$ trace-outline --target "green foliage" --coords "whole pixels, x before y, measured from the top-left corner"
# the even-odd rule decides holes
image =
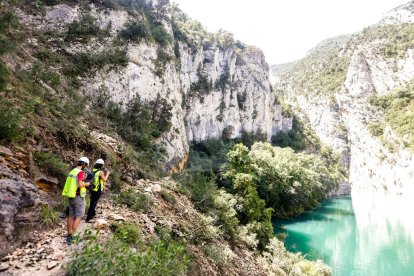
[[[34,56],[43,62],[47,64],[53,64],[60,63],[62,58],[59,54],[48,49],[43,49],[45,50],[40,50],[35,53]]]
[[[64,70],[65,75],[72,77],[80,76],[91,75],[94,70],[98,70],[102,68],[107,65],[111,65],[112,67],[121,66],[126,66],[128,62],[126,51],[117,48],[113,48],[115,49],[106,50],[99,53],[87,52],[80,52],[76,53],[69,57],[71,64],[66,68]]]
[[[86,12],[87,13],[82,13],[79,20],[76,20],[68,25],[68,29],[66,39],[68,41],[74,41],[78,40],[84,43],[88,42],[91,38],[96,37],[101,37],[108,36],[110,29],[102,30],[99,25],[96,18],[93,17],[90,13]]]
[[[201,47],[205,49],[209,48],[212,44],[216,44],[220,49],[224,49],[232,47],[236,47],[242,49],[244,48],[244,45],[239,42],[235,42],[232,34],[226,31],[220,30],[216,33],[210,33],[198,22],[188,17],[184,12],[179,9],[177,5],[172,5],[172,25],[174,37],[177,40],[186,43],[192,51],[194,53],[198,51]]]
[[[264,249],[268,242],[273,236],[273,227],[271,221],[272,208],[266,208],[266,202],[260,198],[256,187],[253,163],[251,157],[250,158],[248,148],[239,143],[228,154],[228,161],[226,170],[224,177],[231,180],[233,184],[233,192],[239,199],[238,204],[242,206],[237,209],[237,214],[238,218],[242,224],[255,224],[254,231],[256,233],[260,249]]]
[[[36,151],[34,154],[34,159],[37,165],[46,172],[50,175],[54,176],[60,179],[64,179],[69,171],[69,167],[58,157],[54,154],[50,152],[44,151]]]
[[[184,12],[179,9],[177,5],[173,5],[172,10],[172,25],[174,37],[176,40],[181,41],[187,44],[194,53],[198,50],[198,48],[205,44],[207,44],[211,36],[200,23],[188,17]]]
[[[306,124],[301,121],[294,115],[292,123],[292,129],[287,132],[278,132],[276,135],[272,136],[272,143],[274,146],[283,147],[281,148],[290,147],[296,151],[300,151],[307,150],[313,152],[320,150],[320,145],[321,143],[314,131],[309,128]]]
[[[9,52],[11,52],[15,49],[15,45],[14,44],[7,36],[3,35],[0,32],[0,55],[3,55]]]
[[[129,22],[125,24],[125,28],[119,32],[119,37],[125,40],[130,41],[139,42],[142,40],[149,39],[151,38],[151,34],[149,24],[145,21],[141,22],[137,22],[135,21],[133,22]]]
[[[113,170],[111,178],[111,187],[113,191],[117,192],[121,191],[122,187],[122,183],[120,178],[120,174],[119,167],[118,165],[114,165],[113,168]]]
[[[173,241],[171,230],[165,227],[164,227],[157,225],[156,225],[154,229],[160,240],[166,243],[169,243]]]
[[[234,140],[238,142],[240,142],[239,141],[249,148],[256,142],[262,142],[267,141],[267,134],[259,130],[258,130],[254,132],[250,132],[242,131],[240,140],[236,139]]]
[[[138,250],[123,242],[116,238],[112,241],[98,242],[95,237],[90,240],[87,240],[81,250],[77,251],[69,263],[67,269],[68,275],[163,275],[185,275],[189,259],[185,252],[185,248],[181,244],[175,243],[164,244],[163,242],[156,242],[146,245],[142,245]]]
[[[12,102],[4,98],[0,98],[0,144],[12,142],[14,140],[18,139],[21,135],[22,130],[20,126],[21,125],[22,117],[18,110],[13,106]]]
[[[327,149],[323,149],[318,157],[311,155],[300,153],[295,153],[291,148],[283,148],[273,147],[269,144],[265,143],[257,143],[252,146],[251,152],[244,151],[229,152],[241,160],[239,167],[243,167],[245,171],[253,174],[256,187],[260,197],[266,201],[267,206],[273,208],[274,214],[278,217],[289,217],[298,215],[304,211],[315,207],[323,200],[331,189],[336,186],[342,175],[337,162],[331,166],[323,161],[326,158],[331,158],[330,153]],[[232,166],[230,166],[230,171],[232,170]]]
[[[180,188],[181,192],[189,196],[196,207],[202,212],[217,218],[215,224],[223,230],[223,234],[225,238],[232,241],[235,240],[239,223],[236,214],[235,205],[237,201],[232,195],[218,188],[213,178],[197,171],[187,171],[180,174],[174,175],[175,179],[181,184]]]
[[[147,102],[143,102],[139,98],[135,98],[128,103],[124,111],[119,104],[106,100],[100,100],[94,103],[101,115],[106,118],[112,123],[115,130],[120,136],[134,148],[130,155],[131,159],[137,160],[140,167],[144,168],[149,173],[153,168],[157,168],[164,159],[166,154],[165,149],[162,145],[155,140],[165,133],[170,130],[171,126],[172,107],[167,101],[158,94],[155,100]]]
[[[302,92],[302,94],[313,95],[332,95],[339,92],[346,78],[347,71],[350,60],[349,56],[340,53],[343,48],[345,43],[349,40],[349,36],[344,36],[325,41],[316,47],[303,59],[297,62],[282,74],[282,79],[288,81],[297,90]]]
[[[203,102],[203,97],[213,90],[213,85],[211,80],[209,81],[201,66],[201,64],[198,68],[197,73],[198,80],[195,82],[191,83],[190,88],[190,95],[195,97],[200,98],[200,101]]]
[[[355,44],[367,43],[379,40],[382,40],[383,43],[376,48],[377,52],[383,56],[389,58],[403,58],[407,55],[407,50],[414,47],[414,28],[413,24],[404,23],[406,24],[387,24],[375,25],[371,27],[366,28],[359,34],[353,39],[352,43]]]
[[[137,212],[147,211],[149,208],[151,203],[151,199],[144,193],[129,188],[128,190],[122,192],[116,196],[116,201],[120,204],[124,204],[126,205],[133,210]]]
[[[167,31],[163,25],[157,25],[153,27],[151,31],[152,31],[152,35],[155,41],[159,43],[160,45],[165,46],[171,43],[172,39],[170,35]]]
[[[40,224],[41,224],[46,227],[51,227],[57,224],[59,220],[58,213],[47,205],[42,205],[40,210],[39,219]]]
[[[141,244],[141,234],[140,225],[135,223],[123,223],[119,224],[112,225],[115,229],[114,233],[114,237],[119,240],[130,245],[134,245],[136,246]]]
[[[181,191],[185,194],[189,196],[194,203],[197,208],[204,212],[205,212],[214,206],[214,198],[217,192],[217,187],[214,181],[211,177],[205,175],[200,172],[188,172],[180,174],[174,176],[180,182],[181,186]]]
[[[2,63],[0,63],[0,91],[2,91],[6,88],[8,76],[9,76],[9,72],[6,66]]]
[[[161,190],[160,194],[163,199],[172,204],[173,204],[173,205],[177,203],[177,200],[175,196],[166,190],[164,189],[162,190]]]
[[[404,86],[397,88],[389,94],[384,96],[371,96],[368,100],[370,104],[378,108],[383,115],[384,123],[380,122],[375,124],[371,124],[369,128],[374,135],[382,135],[385,125],[389,125],[397,134],[401,144],[414,152],[414,115],[412,111],[414,108],[414,79]],[[395,148],[392,141],[388,141],[390,148]]]
[[[371,135],[376,136],[382,136],[384,133],[384,125],[380,123],[376,122],[377,123],[372,123],[368,125],[368,128],[371,134]]]
[[[206,174],[212,172],[216,174],[220,173],[221,165],[227,161],[227,153],[236,143],[230,140],[214,139],[209,139],[201,142],[195,142],[191,144],[190,148],[189,159],[187,165],[188,170],[193,171],[200,171]]]
[[[203,247],[203,248],[206,255],[210,258],[217,264],[222,268],[226,267],[228,265],[229,259],[227,255],[225,254],[221,248],[213,244],[209,244]]]
[[[17,16],[13,13],[9,11],[8,12],[2,13],[1,12],[0,19],[0,33],[4,33],[11,27],[17,27],[18,25],[18,20]]]
[[[167,64],[168,63],[174,60],[174,58],[175,57],[171,56],[161,48],[160,47],[157,51],[157,58],[155,62],[155,73],[159,78],[163,77],[165,72],[165,68]]]
[[[44,65],[40,63],[34,63],[31,69],[30,73],[32,78],[37,81],[42,81],[50,85],[55,86],[60,84],[60,75],[55,71],[57,70],[50,69]]]

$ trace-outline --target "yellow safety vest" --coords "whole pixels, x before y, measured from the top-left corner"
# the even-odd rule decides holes
[[[102,193],[104,189],[104,182],[101,178],[100,180],[100,171],[97,169],[93,169],[93,172],[95,172],[94,179],[94,188],[91,190],[95,191],[99,191],[99,186]]]
[[[76,196],[76,192],[78,188],[78,181],[77,176],[81,171],[80,169],[76,168],[74,168],[69,174],[66,180],[64,188],[62,192],[62,196],[66,196],[70,198],[75,198]],[[86,193],[86,189],[87,188],[84,187],[80,188],[80,195],[81,197],[85,197]]]

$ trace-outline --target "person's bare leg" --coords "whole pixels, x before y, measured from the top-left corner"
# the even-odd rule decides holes
[[[74,220],[72,230],[73,228],[73,233],[74,235],[79,226],[81,221],[81,217],[75,217]]]
[[[68,235],[72,235],[73,230],[72,232],[72,230],[74,226],[74,222],[75,218],[70,216],[69,215],[67,222],[67,229]]]

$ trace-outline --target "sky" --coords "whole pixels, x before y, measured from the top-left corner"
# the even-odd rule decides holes
[[[172,0],[172,2],[178,3],[179,7],[192,18],[200,22],[211,32],[221,29],[234,33],[235,38],[247,44],[256,46],[263,50],[268,64],[278,64],[292,61],[302,58],[312,48],[324,39],[340,35],[353,33],[379,21],[384,13],[400,5],[408,2],[408,0]]]

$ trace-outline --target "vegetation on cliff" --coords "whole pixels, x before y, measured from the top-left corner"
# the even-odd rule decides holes
[[[96,97],[85,96],[78,92],[84,80],[101,70],[116,70],[127,65],[128,59],[124,46],[128,43],[140,43],[144,41],[156,44],[157,50],[169,47],[173,40],[162,25],[163,13],[157,13],[143,1],[94,1],[98,8],[125,8],[142,21],[129,23],[111,40],[109,28],[102,28],[89,12],[82,13],[78,19],[59,30],[40,29],[35,32],[19,23],[10,6],[0,12],[0,141],[2,145],[27,148],[33,161],[30,166],[51,177],[64,178],[68,166],[80,155],[87,155],[90,159],[103,158],[113,170],[109,201],[114,207],[119,205],[138,216],[146,218],[150,215],[161,217],[162,213],[154,203],[154,199],[169,216],[165,224],[156,225],[158,230],[143,237],[139,226],[129,224],[113,225],[109,236],[97,242],[95,235],[85,235],[67,268],[69,275],[115,274],[119,273],[156,275],[179,274],[201,270],[200,266],[207,264],[225,274],[227,264],[239,264],[238,271],[242,271],[244,260],[263,274],[317,271],[328,276],[329,270],[326,266],[307,261],[298,255],[287,253],[282,244],[273,237],[270,202],[260,194],[265,191],[264,183],[273,176],[260,169],[253,154],[258,146],[252,145],[255,140],[263,140],[261,133],[243,136],[241,140],[252,148],[252,152],[242,145],[228,144],[218,158],[227,164],[217,184],[214,178],[198,172],[178,176],[181,184],[177,187],[164,186],[159,196],[150,196],[136,183],[139,178],[159,179],[163,172],[165,152],[159,138],[171,129],[171,105],[159,95],[154,101],[144,102],[138,97],[124,105],[110,100],[104,88]],[[44,195],[53,203],[40,208],[39,222],[49,227],[55,226],[58,221],[56,203],[59,193]],[[16,5],[24,12],[42,14],[46,5],[74,2],[57,1],[16,1]],[[219,47],[224,48],[235,42],[230,34],[222,32],[213,38]],[[110,46],[100,50],[86,51],[82,45],[102,40]],[[319,199],[317,189],[300,202]],[[323,177],[319,174],[307,177],[306,181],[322,181]],[[189,39],[189,33],[181,29],[182,43]],[[222,78],[217,87],[225,85],[226,77]],[[288,216],[296,213],[286,211],[279,213]],[[307,159],[303,157],[298,165],[304,165]],[[81,3],[81,8],[88,7],[88,3]],[[200,212],[191,210],[194,204]],[[303,209],[313,205],[307,202]],[[81,50],[72,52],[78,45]],[[288,210],[299,207],[293,204]],[[208,46],[208,41],[203,41],[203,46]]]
[[[390,94],[382,96],[371,95],[368,102],[379,110],[383,116],[381,121],[370,124],[369,127],[371,134],[375,136],[379,136],[388,148],[392,151],[396,150],[396,145],[391,141],[390,143],[384,136],[385,128],[388,124],[399,138],[399,142],[404,147],[414,151],[414,115],[412,111],[414,107],[414,81],[411,81],[404,86],[395,88]]]

